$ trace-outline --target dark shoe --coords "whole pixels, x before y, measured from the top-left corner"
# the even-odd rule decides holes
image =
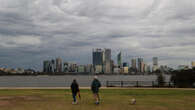
[[[94,104],[98,105],[101,103],[97,102]]]

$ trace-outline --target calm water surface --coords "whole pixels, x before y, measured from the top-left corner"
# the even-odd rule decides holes
[[[69,87],[71,83],[74,78],[78,81],[80,86],[85,87],[89,87],[92,81],[94,76],[92,75],[71,75],[53,76],[46,76],[48,75],[43,76],[39,75],[41,76],[0,76],[0,87]],[[98,78],[101,81],[102,85],[102,86],[106,86],[106,81],[156,81],[157,76],[155,75],[99,75]],[[170,80],[170,76],[169,75],[165,75],[165,78],[167,82]]]

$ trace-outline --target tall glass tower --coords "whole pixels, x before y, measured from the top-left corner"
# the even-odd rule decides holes
[[[121,68],[122,66],[122,56],[120,51],[118,55],[117,54],[117,59],[118,67]]]

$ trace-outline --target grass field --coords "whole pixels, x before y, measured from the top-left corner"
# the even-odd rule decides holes
[[[16,89],[12,90],[8,89],[3,89],[5,90],[0,90],[0,110],[195,110],[195,90],[186,90],[164,89],[101,89],[100,91],[101,101],[101,105],[95,105],[94,102],[93,97],[90,90],[86,89],[81,89],[81,99],[78,105],[72,105],[72,98],[70,90],[54,89]],[[130,99],[135,98],[137,101],[136,105],[130,105]]]

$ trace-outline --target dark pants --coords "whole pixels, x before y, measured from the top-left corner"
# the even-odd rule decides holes
[[[74,103],[75,101],[76,103],[76,97],[77,93],[72,93]]]

